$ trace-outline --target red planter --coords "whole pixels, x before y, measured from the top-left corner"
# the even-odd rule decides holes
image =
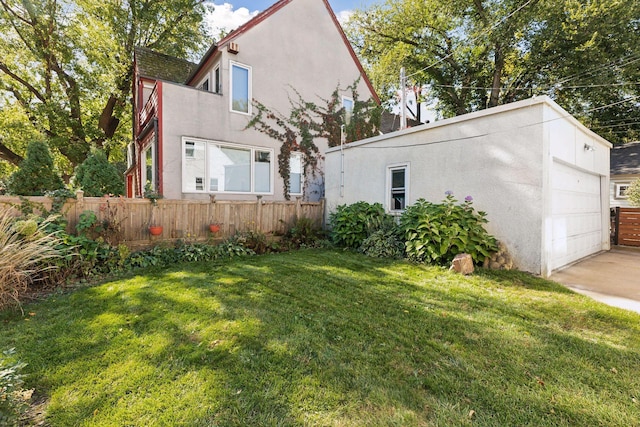
[[[215,233],[216,233],[220,231],[220,225],[216,224],[210,224],[209,227],[210,232]]]
[[[163,228],[162,226],[150,226],[149,229],[150,234],[154,236],[157,236],[162,234]]]

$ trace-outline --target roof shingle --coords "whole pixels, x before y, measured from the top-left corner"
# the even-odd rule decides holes
[[[189,61],[153,51],[153,50],[143,47],[135,47],[136,62],[140,76],[150,78],[157,80],[162,80],[184,84],[187,78],[195,69],[198,65]]]
[[[613,147],[610,154],[610,175],[640,174],[640,141],[637,141],[616,146]]]

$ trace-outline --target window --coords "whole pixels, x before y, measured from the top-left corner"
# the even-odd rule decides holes
[[[304,179],[304,173],[303,157],[302,153],[291,153],[290,158],[290,167],[289,190],[290,195],[303,195]]]
[[[222,92],[221,89],[221,77],[220,66],[219,64],[215,67],[214,72],[214,88],[213,92],[219,94]]]
[[[388,194],[389,212],[395,212],[402,211],[406,208],[406,204],[408,193],[408,178],[409,176],[408,171],[409,167],[407,163],[403,165],[396,165],[388,167]]]
[[[230,84],[231,88],[231,110],[237,112],[248,114],[250,114],[251,84],[251,69],[248,67],[231,61],[231,80]]]
[[[206,91],[209,91],[209,78],[206,78],[201,84],[199,87],[199,89]]]
[[[200,140],[189,138],[183,138],[183,192],[251,193],[264,194],[272,193],[273,163],[272,165],[273,151],[261,148],[218,143],[213,141]]]
[[[626,199],[629,197],[625,194],[631,183],[626,182],[628,183],[616,183],[615,186],[615,198],[618,199]]]
[[[156,190],[156,179],[155,174],[156,170],[155,163],[155,150],[153,144],[144,149],[143,154],[144,167],[142,170],[142,177],[143,189],[149,189]]]
[[[345,116],[345,124],[351,123],[350,122],[354,107],[354,103],[353,99],[346,97],[342,97],[342,107],[344,108]]]

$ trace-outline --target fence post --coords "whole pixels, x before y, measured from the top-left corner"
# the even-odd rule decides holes
[[[299,196],[300,197],[296,197],[295,212],[295,221],[299,220],[301,217],[302,210],[301,203],[301,199],[303,199]]]
[[[264,233],[264,231],[262,228],[262,222],[263,224],[262,217],[262,195],[257,195],[256,216],[256,231]]]
[[[620,216],[620,207],[616,207],[615,210],[614,229],[615,227],[614,236],[614,244],[618,246],[619,236]]]

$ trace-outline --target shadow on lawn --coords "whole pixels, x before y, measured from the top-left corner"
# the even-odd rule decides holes
[[[50,303],[42,316],[15,326],[29,342],[13,343],[30,365],[33,386],[55,395],[49,410],[58,425],[112,423],[142,425],[381,425],[470,424],[469,411],[475,410],[474,425],[612,425],[629,420],[634,408],[625,407],[618,378],[629,382],[640,353],[615,345],[591,332],[590,322],[606,323],[608,315],[594,308],[576,314],[567,301],[575,296],[549,282],[534,278],[515,285],[508,274],[482,273],[466,280],[438,268],[423,267],[418,277],[411,266],[339,252],[311,251],[301,254],[283,254],[212,265],[192,265],[88,289]],[[533,297],[525,302],[504,296],[514,285]],[[637,316],[619,340],[638,340]],[[604,417],[605,407],[615,408],[619,415]],[[68,319],[61,327],[58,318]]]

